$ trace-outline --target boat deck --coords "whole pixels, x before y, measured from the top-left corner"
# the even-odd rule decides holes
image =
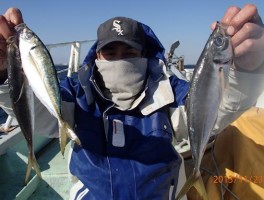
[[[67,156],[69,151],[70,143],[67,144],[65,152],[65,157],[61,156],[59,145],[59,140],[36,136],[33,141],[35,147],[36,157],[41,170],[42,179],[36,176],[36,175],[33,169],[31,173],[30,182],[24,187],[24,182],[27,165],[27,158],[28,152],[26,144],[19,127],[9,133],[0,135],[0,151],[2,154],[0,157],[0,186],[0,194],[1,200],[23,200],[27,199],[31,200],[39,199],[37,200],[46,199],[69,199],[69,191],[72,185],[68,172],[68,160]]]

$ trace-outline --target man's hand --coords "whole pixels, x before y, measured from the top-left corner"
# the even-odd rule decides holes
[[[252,4],[246,4],[242,9],[234,6],[229,7],[221,21],[228,25],[227,33],[232,37],[232,43],[234,50],[235,55],[234,62],[235,68],[240,69],[251,71],[258,69],[261,65],[263,69],[264,67],[264,26],[262,21],[258,13],[257,7]],[[216,27],[214,22],[214,24],[212,24],[212,28]]]
[[[0,83],[7,78],[6,62],[7,58],[7,48],[6,39],[10,36],[14,34],[14,27],[19,24],[24,22],[23,21],[22,15],[19,9],[13,8],[9,8],[4,15],[0,15]]]

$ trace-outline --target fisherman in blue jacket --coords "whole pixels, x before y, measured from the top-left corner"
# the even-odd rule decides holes
[[[77,182],[70,192],[70,199],[104,200],[113,199],[167,200],[172,199],[185,182],[185,174],[183,162],[179,149],[174,148],[183,141],[188,139],[184,106],[189,87],[189,83],[185,79],[178,77],[166,68],[164,54],[164,48],[150,27],[132,19],[124,17],[114,17],[101,24],[98,29],[96,42],[89,51],[79,72],[77,81],[69,78],[61,82],[61,92],[63,100],[63,116],[74,128],[81,142],[81,146],[74,144],[69,165],[71,174],[77,178]],[[262,22],[254,5],[248,4],[244,8],[230,7],[221,21],[229,25],[228,33],[231,35],[236,57],[234,66],[229,75],[229,86],[225,92],[217,123],[214,130],[214,134],[218,133],[246,110],[254,104],[263,87],[264,39],[264,30]],[[23,22],[21,11],[11,8],[0,19],[0,39],[5,40],[12,34],[13,26]],[[5,43],[0,43],[0,75],[1,85],[6,79],[6,68],[4,64],[6,59],[6,48]],[[0,89],[0,98],[4,97],[4,92]],[[258,37],[253,36],[257,31]],[[8,99],[4,102],[8,105]]]
[[[132,19],[123,17],[115,17],[101,24],[98,29],[98,38],[96,44],[92,47],[84,61],[84,65],[79,72],[79,82],[74,82],[71,78],[62,83],[62,96],[67,108],[74,108],[74,125],[82,146],[74,145],[70,162],[70,172],[80,180],[82,187],[78,192],[77,196],[87,194],[87,199],[169,199],[170,186],[177,185],[179,169],[182,161],[172,144],[173,136],[173,129],[170,122],[169,114],[169,107],[176,108],[183,105],[189,88],[189,84],[175,76],[170,76],[166,71],[163,47],[151,29],[147,26]]]

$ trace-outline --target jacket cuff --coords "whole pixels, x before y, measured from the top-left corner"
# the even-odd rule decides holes
[[[248,109],[256,103],[258,97],[259,97],[263,90],[264,84],[264,77],[263,79],[264,74],[259,73],[255,73],[243,72],[231,69],[229,75],[229,87],[227,87],[224,93],[224,99],[223,105],[226,109],[234,111],[240,111]]]

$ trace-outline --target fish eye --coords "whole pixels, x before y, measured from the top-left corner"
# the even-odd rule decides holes
[[[219,46],[223,46],[225,42],[223,36],[221,35],[219,35],[215,37],[214,40],[215,45],[221,47]]]
[[[34,34],[30,31],[28,31],[25,37],[28,39],[31,39],[32,38]]]

